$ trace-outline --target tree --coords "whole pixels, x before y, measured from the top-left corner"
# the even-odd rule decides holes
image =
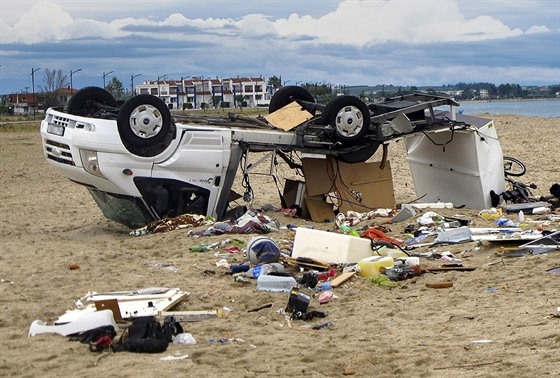
[[[67,76],[62,73],[62,70],[51,70],[47,68],[44,72],[44,86],[40,86],[40,90],[44,93],[45,98],[45,102],[44,107],[47,108],[61,105],[59,96],[57,95],[57,91],[62,88],[67,87],[69,84],[67,80]]]
[[[281,81],[281,79],[276,76],[271,76],[273,77],[269,77],[267,84],[267,85],[272,86],[275,90],[281,87],[282,86]]]
[[[110,82],[106,85],[106,90],[111,93],[116,100],[120,100],[124,98],[124,88],[122,82],[119,80],[114,76],[113,76]]]
[[[222,96],[212,96],[212,104],[214,108],[217,108],[220,103],[222,98],[220,97]]]
[[[236,107],[242,107],[242,105],[244,101],[244,96],[239,94],[234,97]]]

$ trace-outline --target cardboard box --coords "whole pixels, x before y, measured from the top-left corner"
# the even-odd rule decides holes
[[[305,194],[305,182],[297,180],[286,179],[285,182],[283,194],[284,201],[287,208],[290,208],[295,205],[302,207]]]
[[[366,212],[378,208],[395,208],[394,192],[390,162],[386,161],[383,169],[380,168],[380,162],[349,164],[337,161],[330,157],[324,158],[306,158],[302,159],[303,170],[306,183],[306,205],[311,204],[318,208],[317,199],[326,194],[335,192],[338,198],[339,211],[344,212],[351,210],[361,212]],[[311,220],[323,221],[321,213],[317,218]],[[327,207],[321,207],[325,212]]]
[[[390,162],[386,160],[384,169],[380,168],[380,162],[349,164],[339,162],[338,165],[340,175],[336,178],[336,188],[342,202],[339,211],[345,213],[350,210],[360,212],[367,212],[377,208],[396,208]],[[359,203],[358,195],[362,196]]]

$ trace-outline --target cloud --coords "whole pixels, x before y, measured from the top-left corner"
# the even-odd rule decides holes
[[[239,1],[231,18],[226,6],[232,2],[217,0],[205,2],[190,0],[155,2],[121,0],[114,4],[108,0],[60,1],[2,0],[0,6],[1,80],[3,91],[8,87],[19,91],[31,67],[70,69],[82,68],[73,83],[99,85],[99,74],[113,69],[124,80],[140,72],[146,79],[165,74],[175,78],[187,75],[222,76],[253,75],[282,75],[286,80],[316,82],[327,81],[338,84],[371,84],[418,85],[478,81],[527,83],[531,80],[547,84],[559,82],[560,30],[558,10],[550,9],[550,1],[515,2],[515,8],[496,0],[481,2],[458,0],[344,0],[340,1],[292,0]],[[539,15],[536,20],[527,16]],[[14,9],[22,13],[15,16]]]
[[[546,33],[551,31],[550,30],[548,27],[541,25],[537,26],[533,26],[527,30],[526,34],[527,34]]]
[[[126,36],[128,33],[122,31],[119,22],[111,23],[102,22],[89,19],[75,19],[58,4],[47,1],[44,1],[34,5],[28,12],[23,14],[15,24],[11,27],[5,23],[1,23],[2,38],[2,44],[18,43],[33,44],[45,42],[59,41],[88,38],[99,38],[108,39]],[[127,22],[136,22],[131,19]]]
[[[248,37],[272,36],[311,43],[344,44],[359,46],[390,42],[427,43],[457,41],[481,41],[491,39],[501,39],[523,35],[523,30],[509,27],[497,19],[486,15],[468,18],[463,15],[457,1],[430,1],[346,0],[340,2],[337,9],[319,17],[293,14],[286,18],[272,20],[264,14],[250,14],[237,19],[225,18],[191,19],[180,13],[175,13],[159,20],[153,17],[143,18],[121,18],[106,22],[80,18],[74,19],[60,4],[47,1],[37,3],[12,26],[2,23],[2,43],[37,43],[49,41],[88,38],[115,39],[137,33],[141,36],[148,32],[158,33],[162,38],[176,39],[187,37],[187,33],[241,35]],[[534,33],[547,31],[546,27],[534,26],[527,32]],[[165,33],[170,27],[173,33]]]
[[[47,40],[54,40],[65,39],[68,27],[73,23],[72,17],[67,13],[65,13],[59,5],[48,2],[43,2],[35,5],[29,12],[22,15],[12,28],[7,25],[2,24],[2,42],[5,43],[21,42],[26,43],[35,43]],[[45,20],[49,20],[49,22],[44,22]],[[40,20],[44,21],[38,22]]]
[[[274,24],[279,35],[293,39],[301,35],[313,36],[316,43],[332,43],[358,45],[384,43],[389,41],[419,43],[458,41],[479,41],[489,39],[501,39],[519,35],[523,33],[520,29],[511,29],[495,18],[484,16],[468,19],[462,14],[457,2],[449,1],[400,1],[372,0],[370,1],[343,1],[335,11],[319,18],[293,15],[286,19],[277,20]]]

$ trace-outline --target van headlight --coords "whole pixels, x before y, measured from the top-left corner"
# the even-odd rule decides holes
[[[105,178],[100,169],[98,159],[97,152],[89,150],[80,150],[80,155],[83,167],[89,173],[98,177]]]

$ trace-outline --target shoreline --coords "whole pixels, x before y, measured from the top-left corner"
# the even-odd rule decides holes
[[[461,100],[461,102],[478,103],[499,102],[523,102],[528,101],[526,102],[533,101],[560,101],[560,97],[555,97],[553,98],[526,98],[504,99],[499,99],[477,100]]]

